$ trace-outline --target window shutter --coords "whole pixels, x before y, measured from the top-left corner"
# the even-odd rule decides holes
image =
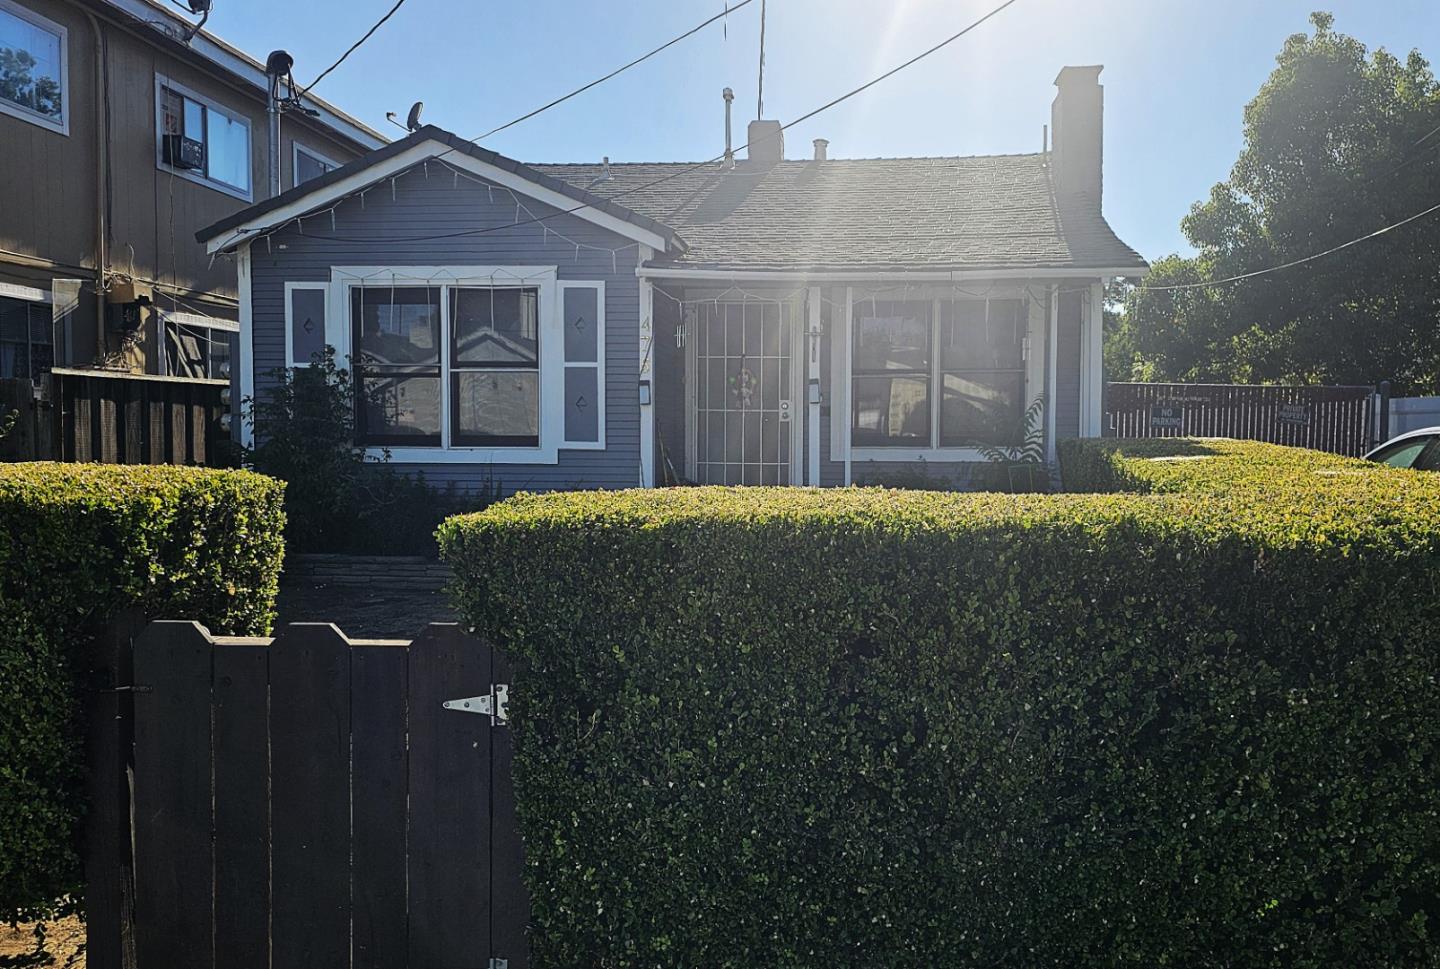
[[[306,367],[312,363],[315,355],[322,352],[326,345],[327,283],[290,282],[286,284],[287,297],[286,316],[286,327],[287,367]]]
[[[597,282],[564,282],[560,284],[562,299],[564,371],[564,448],[599,449],[604,448],[605,404],[604,356],[605,352],[604,311],[604,283]]]

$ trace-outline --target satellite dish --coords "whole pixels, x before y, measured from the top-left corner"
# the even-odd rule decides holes
[[[413,133],[421,127],[421,116],[423,109],[423,102],[416,101],[412,106],[407,117],[406,128]]]

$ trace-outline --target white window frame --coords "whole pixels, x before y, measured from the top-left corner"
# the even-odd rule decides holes
[[[572,441],[565,439],[561,446],[567,450],[604,450],[606,446],[606,367],[605,284],[603,280],[567,281],[559,282],[560,312],[562,316],[562,329],[561,338],[563,342],[563,312],[565,291],[571,289],[593,289],[596,293],[597,316],[596,325],[597,354],[595,362],[572,362],[564,359],[563,343],[560,349],[563,366],[561,376],[561,389],[563,393],[565,371],[572,369],[596,369],[598,408],[598,437],[596,441]],[[563,410],[561,416],[563,434]]]
[[[982,450],[971,447],[856,447],[852,445],[853,415],[851,411],[854,308],[872,298],[868,287],[846,287],[843,318],[831,346],[832,360],[831,461],[910,463],[983,462],[987,460]],[[1023,367],[1022,407],[1027,407],[1045,386],[1045,366],[1046,300],[1019,287],[996,287],[982,297],[917,287],[910,296],[897,296],[892,287],[876,286],[875,297],[881,300],[938,301],[952,299],[1026,300],[1028,311]],[[937,440],[941,391],[937,381],[943,378],[944,369],[939,367],[939,353],[932,352],[930,372],[931,386],[931,440]],[[938,313],[932,309],[932,343],[939,326]],[[1047,397],[1045,408],[1047,414],[1053,414],[1053,401]]]
[[[159,347],[157,373],[162,376],[180,376],[169,374],[167,330],[170,325],[217,331],[225,333],[238,333],[241,327],[238,323],[199,313],[157,309],[154,315],[158,327],[157,340]],[[235,355],[233,353],[229,362],[232,374],[235,366]],[[229,380],[228,377],[208,377],[206,378],[186,378],[195,379]]]
[[[311,360],[299,361],[295,360],[293,333],[293,310],[292,293],[297,290],[318,290],[324,295],[324,332],[322,336],[322,347],[327,344],[331,345],[331,332],[330,321],[332,313],[331,284],[323,281],[287,281],[284,287],[285,309],[285,331],[284,338],[286,368],[309,367]],[[336,360],[337,366],[345,366],[343,360]]]
[[[311,148],[296,141],[292,141],[292,187],[297,187],[303,184],[298,178],[299,155],[303,154],[320,163],[331,166],[332,170],[341,167],[341,163],[330,158]]]
[[[245,115],[227,107],[160,73],[156,73],[154,90],[156,163],[157,169],[247,202],[253,202],[255,177],[254,164],[254,134],[250,119]],[[249,179],[250,186],[243,190],[220,180],[190,170],[173,167],[164,161],[164,89],[170,90],[202,105],[209,112],[215,112],[234,122],[243,124],[246,130]],[[207,138],[205,149],[208,170],[210,146]]]
[[[572,449],[564,442],[563,353],[563,312],[557,266],[332,266],[325,341],[335,347],[343,366],[353,366],[351,290],[356,288],[441,287],[441,446],[372,446],[365,449],[367,455],[378,459],[387,454],[392,462],[420,464],[558,464],[560,449]],[[504,288],[531,288],[539,290],[539,434],[537,447],[478,447],[451,445],[451,368],[448,350],[451,328],[448,288],[453,287]]]
[[[71,112],[71,87],[69,77],[68,28],[10,0],[0,0],[0,10],[56,36],[60,42],[60,75],[62,112],[59,121],[7,100],[0,98],[0,113],[4,114],[66,136],[70,133],[69,121]]]

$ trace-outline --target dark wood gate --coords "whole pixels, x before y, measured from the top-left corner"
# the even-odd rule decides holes
[[[510,774],[512,750],[509,732],[492,710],[504,710],[505,665],[485,642],[452,624],[430,625],[415,641],[351,641],[329,624],[292,624],[271,639],[213,637],[193,622],[156,622],[135,640],[133,777],[134,945],[139,967],[380,967],[522,969],[528,964],[525,930],[528,914]]]
[[[1103,435],[1118,438],[1227,437],[1305,447],[1353,456],[1361,456],[1383,439],[1377,416],[1378,395],[1375,388],[1364,386],[1289,386],[1150,383],[1109,383],[1105,391]]]

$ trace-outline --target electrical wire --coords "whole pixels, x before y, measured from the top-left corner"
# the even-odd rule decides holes
[[[1402,220],[1318,253],[1266,268],[1210,281],[1162,286],[1141,285],[1140,292],[1161,292],[1180,291],[1213,287],[1258,277],[1292,268],[1323,258],[1390,232],[1439,211],[1439,203]]]
[[[959,31],[884,73],[781,126],[781,131],[794,127],[858,95],[954,43],[1020,0],[1006,0]],[[593,207],[591,203],[582,203],[573,207],[540,216],[505,224],[443,234],[403,237],[363,237],[331,236],[327,240],[348,243],[391,243],[437,241],[485,234],[543,222]],[[680,168],[672,173],[606,197],[610,201],[636,193],[705,168],[725,159],[725,152],[712,158]],[[458,148],[453,146],[433,157],[438,160]],[[749,147],[749,142],[735,150],[743,150]],[[278,227],[264,231],[275,232]]]
[[[304,97],[330,73],[340,66],[352,53],[362,45],[399,10],[406,0],[397,0],[393,6],[358,40],[340,56],[341,57],[323,71],[306,87],[301,91],[298,97]]]
[[[471,139],[472,142],[477,142],[530,119],[579,95],[601,84],[638,65],[680,42],[694,35],[710,25],[727,17],[729,13],[742,8],[755,0],[742,0],[734,6],[726,9],[696,26],[609,73],[582,86],[542,106]]]

